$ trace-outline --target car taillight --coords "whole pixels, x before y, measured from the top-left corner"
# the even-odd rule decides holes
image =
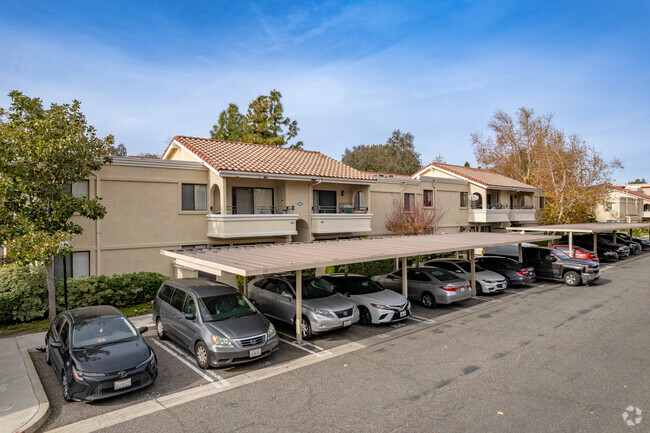
[[[448,286],[442,286],[441,288],[446,291],[451,291],[449,292],[456,291],[458,288],[458,286],[450,285],[446,285]]]
[[[527,275],[528,272],[523,270],[521,271],[516,271],[517,274],[522,275]]]
[[[152,300],[152,307],[155,307],[155,300],[156,299]]]

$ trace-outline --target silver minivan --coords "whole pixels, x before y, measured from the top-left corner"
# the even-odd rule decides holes
[[[163,283],[154,300],[152,315],[159,339],[170,338],[195,354],[197,364],[203,369],[257,360],[275,352],[279,347],[279,338],[273,325],[237,289],[227,285],[200,278],[169,280]]]
[[[329,284],[319,278],[308,275],[302,275],[302,326],[301,333],[303,338],[308,339],[316,334],[335,329],[350,327],[359,320],[359,312],[354,302],[336,293]],[[295,293],[296,277],[292,274],[285,274],[281,275],[266,275],[258,277],[249,283],[248,292],[249,297],[264,314],[290,324],[294,324],[296,315],[296,298]]]

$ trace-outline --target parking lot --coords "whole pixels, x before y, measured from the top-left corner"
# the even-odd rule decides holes
[[[388,341],[398,342],[411,334],[431,328],[435,332],[446,323],[455,323],[463,317],[488,318],[500,312],[505,305],[516,303],[523,297],[544,293],[561,297],[567,287],[559,283],[540,282],[521,288],[511,288],[501,294],[475,297],[465,303],[428,309],[413,303],[413,317],[393,325],[379,326],[364,326],[354,325],[350,328],[324,334],[300,345],[295,342],[295,334],[293,328],[285,324],[274,322],[281,339],[281,347],[279,351],[259,361],[221,369],[200,370],[196,365],[193,355],[169,341],[160,341],[155,335],[152,324],[144,339],[155,350],[159,363],[159,375],[155,384],[148,388],[118,397],[93,403],[64,403],[61,393],[61,388],[51,368],[45,364],[44,354],[38,351],[31,354],[51,405],[51,415],[41,431],[59,428],[83,420],[92,419],[105,414],[135,406],[148,401],[169,398],[202,389],[209,389],[209,393],[227,391],[243,381],[248,383],[278,374],[277,368],[284,366],[300,366],[331,359],[346,351],[378,345]],[[644,253],[616,264],[603,266],[604,275],[595,285],[600,286],[612,285],[607,272],[613,268],[624,270],[635,266],[637,262],[650,254]]]

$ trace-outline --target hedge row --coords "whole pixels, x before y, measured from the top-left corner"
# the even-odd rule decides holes
[[[103,276],[80,277],[68,279],[68,308],[107,304],[119,307],[123,307],[145,302],[152,300],[158,288],[168,277],[158,273],[148,272],[135,273],[109,276]],[[22,322],[44,317],[48,311],[47,290],[44,267],[19,266],[11,264],[0,266],[0,322]],[[56,280],[57,302],[57,312],[64,309],[64,289],[62,280]]]

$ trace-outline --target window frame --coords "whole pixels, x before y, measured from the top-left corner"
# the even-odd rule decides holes
[[[66,278],[86,277],[91,275],[91,260],[90,251],[73,251],[65,257],[66,261]],[[64,278],[62,269],[63,265],[63,257],[60,255],[55,255],[55,278],[61,279]],[[75,256],[79,257],[81,255],[87,255],[87,269],[82,270],[88,272],[83,272],[76,268],[81,265],[75,266]]]
[[[433,207],[433,190],[425,189],[423,191],[423,206],[426,207]]]
[[[403,208],[405,212],[413,212],[415,209],[415,193],[404,193],[403,196]]]
[[[468,200],[469,194],[470,193],[461,191],[460,194],[459,199],[460,197],[460,208],[468,208],[469,206],[469,198]]]
[[[207,184],[189,183],[181,183],[181,211],[186,212],[207,212]],[[197,193],[197,187],[203,187],[205,195],[204,194],[204,199],[205,209],[197,209],[196,199]],[[186,187],[192,187],[191,204],[191,208],[185,208],[185,195]]]

